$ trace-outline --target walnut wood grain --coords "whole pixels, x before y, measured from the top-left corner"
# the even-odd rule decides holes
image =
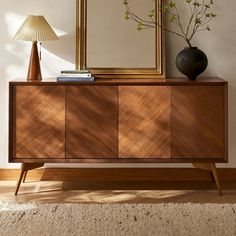
[[[15,136],[16,143],[15,144],[15,158],[65,158],[65,91],[64,87],[36,86],[17,86],[15,90],[16,94],[15,114],[15,121],[16,125]]]
[[[119,158],[168,158],[171,156],[170,135],[170,87],[156,86],[120,86],[119,93]]]
[[[172,87],[172,153],[172,157],[179,158],[224,158],[224,86],[213,86],[209,87],[201,86],[196,87],[192,86],[185,87],[185,86]]]
[[[29,82],[21,80],[10,82],[9,115],[9,162],[40,163],[129,163],[187,163],[191,162],[202,163],[227,163],[228,152],[227,95],[227,82],[221,79],[216,78],[191,81],[181,78],[175,78],[164,81],[128,80],[104,80],[89,84],[73,83],[57,83],[53,81]],[[67,131],[65,136],[65,98],[68,108],[66,123]],[[118,152],[118,130],[120,134],[120,159]],[[65,159],[65,138],[67,143],[66,148],[68,148],[67,159]],[[118,84],[120,88],[120,105],[118,106]],[[124,122],[122,120],[131,114],[130,119]],[[162,113],[157,113],[159,107],[163,109]],[[170,133],[161,133],[163,128]],[[120,120],[118,114],[120,109]],[[69,122],[71,116],[73,121]],[[64,95],[67,89],[67,96]],[[122,110],[129,111],[123,113]],[[172,153],[168,151],[172,148]],[[135,149],[131,146],[136,145]]]
[[[66,102],[67,106],[66,111],[66,135],[67,139],[66,150],[66,158],[116,158],[118,155],[118,87],[114,86],[95,86],[97,87],[83,86],[79,87],[75,86],[68,86],[66,89]]]
[[[212,85],[220,86],[226,84],[227,84],[227,82],[221,78],[209,77],[208,78],[198,77],[196,81],[188,80],[187,78],[181,77],[161,79],[146,79],[148,78],[143,79],[119,78],[115,78],[111,77],[111,78],[104,79],[100,79],[96,78],[95,82],[91,83],[83,83],[83,84],[75,82],[60,82],[60,85],[57,81],[56,78],[44,79],[42,80],[44,81],[32,81],[30,82],[34,85],[43,85],[43,84],[55,86],[62,85],[67,85],[72,86],[70,85],[79,86],[101,86],[99,85],[105,86],[118,85],[116,86],[123,85],[139,85],[154,86],[152,85],[159,86],[177,86],[181,85],[188,86],[214,86]],[[10,82],[11,84],[20,85],[26,85],[29,83],[24,79],[14,79],[16,80]]]
[[[41,162],[48,163],[85,163],[89,164],[102,163],[115,163],[113,164],[120,163],[147,163],[151,164],[156,163],[172,163],[174,168],[175,167],[174,163],[192,163],[196,162],[201,163],[227,163],[226,159],[220,158],[88,158],[90,159],[83,158],[55,159],[57,158],[47,159],[39,159],[35,158],[29,159],[30,158],[25,159],[21,159],[17,158],[18,159],[11,159],[12,164],[13,163],[23,163],[21,162],[28,163],[43,163]]]

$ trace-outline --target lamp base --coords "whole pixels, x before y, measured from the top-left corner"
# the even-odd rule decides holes
[[[33,42],[32,45],[31,55],[29,65],[27,79],[29,81],[41,81],[42,79],[40,66],[39,57],[38,53],[37,42]]]

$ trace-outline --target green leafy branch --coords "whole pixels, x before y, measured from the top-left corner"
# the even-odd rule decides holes
[[[172,33],[184,39],[191,48],[191,41],[198,32],[203,31],[211,31],[209,24],[212,19],[216,17],[216,14],[211,11],[211,8],[214,4],[213,0],[185,0],[186,3],[190,12],[190,15],[185,28],[181,20],[181,16],[178,9],[175,1],[166,0],[164,4],[158,10],[163,16],[164,21],[167,19],[169,19],[171,23],[176,24],[178,29],[177,31],[167,28],[165,23],[165,21],[163,25],[158,22],[157,17],[157,13],[154,8],[149,10],[148,14],[144,18],[139,16],[130,8],[129,4],[129,0],[123,0],[123,3],[126,9],[125,12],[125,19],[134,21],[137,25],[137,30],[140,31],[144,29],[153,28],[157,26],[162,28],[168,32]]]

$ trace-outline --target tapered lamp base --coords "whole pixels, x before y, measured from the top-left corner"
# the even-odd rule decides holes
[[[32,47],[30,60],[29,65],[27,79],[29,81],[41,81],[42,79],[40,66],[39,57],[38,53],[37,42],[33,42]]]

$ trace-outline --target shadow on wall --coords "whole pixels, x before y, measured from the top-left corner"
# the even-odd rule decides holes
[[[236,29],[235,25],[236,15],[235,16],[236,8],[236,0],[228,0],[226,5],[224,1],[215,1],[215,11],[217,15],[216,19],[211,24],[211,32],[201,32],[193,39],[193,45],[197,46],[205,52],[208,57],[209,62],[207,70],[200,76],[221,77],[229,82],[229,161],[230,165],[219,165],[224,166],[236,167],[236,148],[235,142],[236,138],[236,108],[235,104],[236,98],[236,90],[235,67],[236,43]],[[184,41],[174,35],[167,33],[166,41],[167,55],[167,76],[182,76],[177,70],[175,64],[175,60],[177,53],[183,49],[186,45]]]
[[[234,13],[236,10],[236,0],[228,0],[227,5],[222,1],[215,1],[215,7],[214,12],[216,12],[217,16],[210,24],[211,28],[211,32],[206,31],[202,31],[196,34],[196,35],[192,41],[193,46],[197,46],[198,47],[205,52],[208,57],[209,62],[208,67],[204,73],[200,76],[208,76],[213,77],[217,76],[227,79],[228,75],[233,73],[235,53],[236,53],[236,34],[235,21],[236,17]],[[177,54],[185,47],[188,47],[185,41],[179,37],[170,33],[167,33],[166,41],[167,61],[167,76],[182,76],[176,68],[175,63],[175,59]],[[188,11],[185,5],[186,5],[185,1],[181,2],[178,2],[178,6],[180,6],[181,12],[181,20],[183,15],[187,13],[183,11]],[[175,26],[172,23],[168,22],[168,28],[174,29]]]
[[[28,15],[44,15],[49,23],[60,37],[59,41],[45,42],[42,45],[44,54],[42,58],[42,71],[45,65],[47,65],[46,70],[47,75],[51,73],[53,75],[58,72],[56,69],[60,70],[63,66],[73,65],[75,61],[75,47],[76,17],[76,0],[70,1],[71,5],[65,0],[60,0],[56,2],[52,0],[42,0],[38,2],[27,0],[23,0],[18,4],[10,2],[6,2],[1,9],[2,23],[5,30],[2,41],[4,37],[4,42],[1,42],[5,56],[2,58],[8,58],[5,62],[4,68],[7,68],[11,72],[9,68],[16,69],[15,73],[13,72],[17,77],[26,75],[30,53],[31,42],[27,42],[11,41],[11,39]],[[68,17],[61,17],[66,14]],[[52,66],[53,70],[50,70],[50,66]],[[56,68],[54,64],[58,65]],[[24,71],[21,69],[24,68]]]
[[[47,75],[55,75],[61,68],[65,68],[73,63],[75,57],[73,53],[75,50],[75,44],[73,44],[73,37],[75,34],[75,0],[46,0],[34,1],[30,0],[10,1],[4,0],[1,2],[0,15],[1,20],[0,25],[1,34],[0,41],[0,128],[1,133],[0,140],[0,156],[5,158],[4,163],[7,163],[7,127],[8,119],[7,115],[8,111],[7,102],[8,104],[8,85],[7,81],[16,77],[25,76],[28,64],[30,45],[11,41],[11,37],[16,31],[23,21],[26,16],[30,14],[43,14],[51,25],[62,32],[62,40],[50,42],[42,44],[46,51],[43,56],[42,67],[43,74],[46,70]],[[207,76],[219,76],[229,81],[229,102],[230,158],[230,164],[236,168],[236,159],[232,158],[236,155],[236,145],[234,145],[236,138],[236,109],[234,104],[236,100],[235,58],[236,52],[236,30],[235,26],[236,14],[236,0],[228,0],[226,5],[224,1],[216,1],[216,9],[217,17],[215,21],[212,25],[212,31],[198,34],[193,43],[203,50],[207,54],[209,61],[209,65],[204,75]],[[181,75],[177,70],[175,66],[175,58],[177,53],[186,45],[181,39],[173,35],[167,34],[167,76],[177,76]],[[0,167],[4,161],[0,159]],[[18,19],[22,19],[21,23]]]
[[[223,78],[229,82],[229,158],[230,166],[236,167],[236,159],[234,158],[236,154],[236,147],[235,143],[236,137],[236,110],[235,106],[236,96],[235,64],[236,46],[236,32],[235,23],[236,17],[234,13],[236,10],[236,0],[228,0],[227,5],[222,1],[216,1],[216,10],[218,13],[218,15],[210,33],[210,38],[209,36],[207,41],[207,35],[203,38],[205,49],[210,52],[209,57],[210,65],[209,70],[213,76],[217,76]]]
[[[51,53],[64,60],[69,62],[73,64],[75,63],[76,52],[75,51],[76,35],[74,34],[69,34],[65,35],[59,36],[59,40],[58,40],[51,42],[43,42],[45,43],[41,46]],[[65,45],[69,46],[68,47],[67,46],[65,51]]]
[[[15,1],[8,1],[4,0],[1,2],[0,15],[0,28],[1,32],[0,41],[0,132],[1,130],[0,143],[0,168],[9,167],[7,158],[8,154],[8,81],[18,77],[26,77],[30,55],[31,43],[29,42],[12,41],[12,37],[16,32],[28,15],[44,15],[48,22],[55,30],[57,34],[62,38],[58,41],[46,42],[42,45],[42,50],[43,52],[41,64],[43,76],[56,76],[61,69],[69,68],[70,69],[74,68],[75,56],[76,9],[76,0],[57,0],[43,0],[37,1],[27,0],[23,0],[19,2]]]

